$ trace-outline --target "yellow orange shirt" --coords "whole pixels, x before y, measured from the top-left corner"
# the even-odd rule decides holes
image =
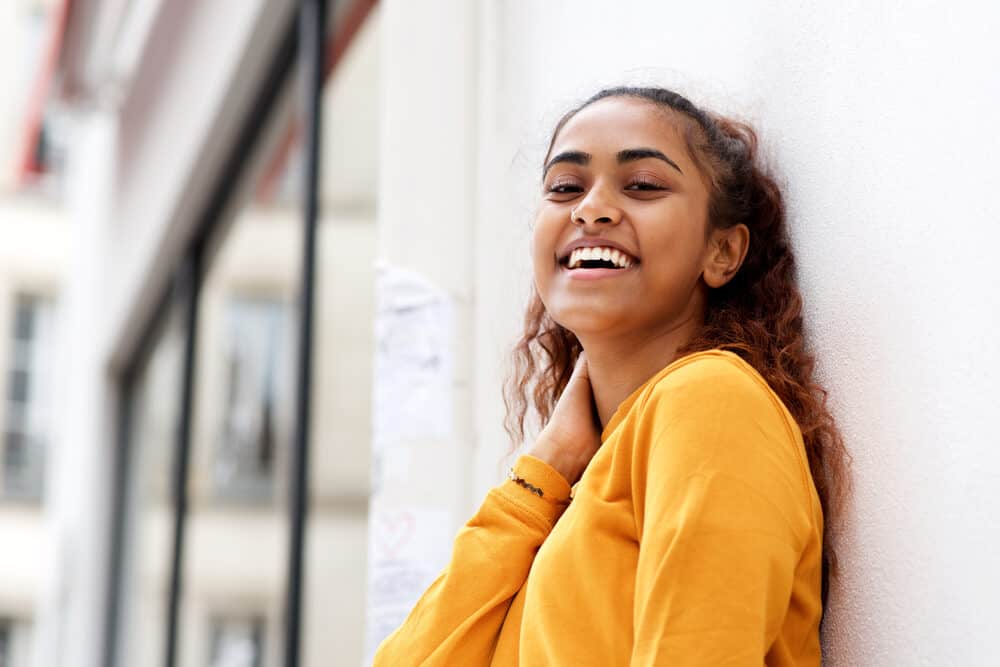
[[[456,535],[451,562],[422,596],[401,627],[382,642],[375,656],[374,667],[403,667],[412,665],[560,667],[611,666],[776,666],[820,665],[822,510],[810,473],[799,427],[783,403],[754,368],[733,352],[715,349],[689,354],[670,363],[626,398],[603,430],[601,446],[572,490],[562,475],[539,459],[523,454],[515,461],[514,473],[544,490],[544,498],[509,479],[490,490],[479,510]],[[546,498],[563,499],[573,495],[568,507]]]

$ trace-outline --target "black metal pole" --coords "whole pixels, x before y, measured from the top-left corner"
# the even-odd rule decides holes
[[[105,597],[106,605],[102,652],[102,664],[106,667],[115,667],[118,661],[116,633],[120,617],[121,577],[117,574],[122,571],[125,531],[128,472],[131,466],[129,439],[134,410],[130,404],[130,398],[134,392],[136,384],[134,373],[128,372],[120,379],[116,399],[116,428],[112,498],[109,515],[112,519],[108,575]]]
[[[300,649],[304,567],[304,549],[305,525],[308,507],[308,463],[311,405],[313,320],[317,221],[319,212],[319,187],[322,93],[324,74],[327,0],[300,0],[300,60],[304,86],[304,121],[303,244],[297,355],[297,388],[294,437],[291,466],[290,503],[290,541],[287,584],[285,643],[283,667],[299,667]]]
[[[180,411],[173,474],[174,516],[174,532],[167,616],[166,667],[175,667],[177,659],[177,649],[179,633],[179,610],[183,577],[184,536],[188,503],[187,486],[189,471],[193,394],[194,365],[196,350],[197,321],[200,281],[200,248],[194,248],[186,258],[181,268],[178,280],[178,292],[184,306],[185,341],[184,345]]]

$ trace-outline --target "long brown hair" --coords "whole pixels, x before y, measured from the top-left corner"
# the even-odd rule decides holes
[[[827,407],[827,392],[814,378],[815,358],[806,345],[801,296],[795,272],[795,263],[787,230],[784,201],[777,183],[762,163],[756,134],[748,124],[700,109],[678,93],[662,88],[616,87],[602,90],[562,117],[553,131],[548,151],[565,124],[580,110],[607,97],[632,97],[647,101],[675,116],[682,128],[688,151],[709,186],[708,232],[743,223],[749,228],[751,241],[744,262],[735,276],[725,286],[709,290],[705,320],[697,334],[677,352],[677,357],[698,351],[717,348],[733,351],[758,370],[798,422],[824,516],[822,598],[825,611],[830,578],[838,575],[837,555],[829,535],[842,518],[850,486],[848,453],[834,419]],[[513,350],[511,371],[505,385],[506,427],[515,448],[524,441],[529,410],[533,408],[541,426],[545,424],[567,383],[582,347],[574,334],[551,319],[537,293],[533,290],[526,310],[523,333]]]

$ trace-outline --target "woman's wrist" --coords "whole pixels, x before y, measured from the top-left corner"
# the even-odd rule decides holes
[[[571,485],[575,483],[582,474],[587,462],[583,461],[565,448],[561,446],[543,432],[535,442],[525,453],[539,459],[554,469]]]

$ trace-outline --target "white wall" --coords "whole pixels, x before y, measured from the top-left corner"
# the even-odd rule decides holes
[[[840,547],[845,576],[834,587],[825,641],[828,665],[988,664],[990,631],[1000,620],[994,601],[1000,582],[993,555],[999,546],[991,510],[1000,505],[1000,443],[993,424],[998,398],[1000,300],[992,253],[1000,244],[1000,172],[995,163],[1000,141],[991,119],[1000,102],[996,40],[999,12],[986,3],[748,3],[562,2],[480,3],[479,178],[475,255],[476,407],[479,438],[477,495],[496,479],[497,458],[507,445],[497,423],[502,416],[499,387],[505,353],[517,332],[530,274],[527,244],[537,178],[548,132],[561,112],[606,84],[666,84],[705,104],[752,119],[787,182],[791,226],[819,371],[855,461],[855,500]]]
[[[405,2],[387,2],[382,11],[382,96],[376,250],[377,258],[397,267],[414,271],[448,294],[454,302],[458,347],[471,342],[472,248],[474,236],[473,209],[475,194],[475,84],[474,42],[471,30],[475,25],[471,4],[460,0],[444,0],[420,6]],[[472,377],[465,348],[455,350],[456,422],[450,442],[427,442],[427,450],[414,457],[413,484],[419,484],[424,501],[458,507],[467,501],[466,484],[460,478],[466,463],[465,453],[471,451],[472,427],[467,393]],[[387,502],[396,493],[391,487],[384,490]],[[442,486],[440,479],[459,480]]]

